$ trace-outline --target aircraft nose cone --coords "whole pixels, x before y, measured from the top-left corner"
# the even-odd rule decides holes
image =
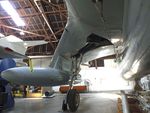
[[[7,70],[6,70],[1,73],[1,77],[5,79],[10,82],[15,80],[16,76],[15,72],[13,70],[9,69]]]

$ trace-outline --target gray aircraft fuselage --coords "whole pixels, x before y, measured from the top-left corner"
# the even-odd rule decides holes
[[[20,83],[29,84],[36,83],[36,85],[45,84],[50,84],[58,82],[59,81],[51,81],[51,83],[45,79],[51,79],[51,75],[56,76],[61,76],[64,71],[67,76],[72,75],[72,72],[75,68],[72,63],[75,60],[70,57],[77,53],[80,49],[86,45],[88,36],[93,33],[99,36],[101,36],[109,40],[115,38],[119,38],[123,41],[122,44],[123,49],[122,50],[122,55],[120,64],[119,69],[121,75],[126,79],[132,79],[130,78],[138,79],[144,75],[149,74],[150,66],[150,53],[149,49],[150,43],[149,35],[150,23],[150,12],[149,14],[150,8],[150,1],[148,0],[102,0],[104,1],[98,0],[66,0],[66,3],[68,11],[68,21],[63,34],[57,48],[56,48],[50,67],[49,71],[38,71],[39,73],[35,72],[39,69],[32,69],[36,70],[31,73],[24,67],[5,70],[2,74],[3,77],[12,82]],[[60,83],[67,83],[69,79],[64,77]],[[29,80],[28,75],[32,76],[32,80]],[[97,57],[93,55],[93,59]],[[19,79],[24,79],[20,82]],[[11,79],[13,75],[14,79]]]

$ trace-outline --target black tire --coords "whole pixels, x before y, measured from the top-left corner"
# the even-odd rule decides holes
[[[70,111],[73,112],[77,111],[77,110],[79,106],[80,101],[80,97],[79,92],[74,89],[71,90],[70,89],[67,95],[67,103]]]
[[[67,111],[67,103],[66,105],[65,100],[63,100],[62,109],[63,111]]]

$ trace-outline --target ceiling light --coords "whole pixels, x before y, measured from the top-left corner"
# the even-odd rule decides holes
[[[1,1],[1,3],[0,1],[1,5],[3,8],[11,17],[18,27],[19,26],[25,26],[25,25],[24,21],[20,18],[17,12],[10,3],[9,1]]]
[[[22,31],[21,30],[20,35],[24,35],[26,34]]]

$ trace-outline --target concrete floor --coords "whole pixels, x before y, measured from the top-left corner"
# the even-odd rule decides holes
[[[62,99],[63,101],[64,95],[60,94],[56,94],[55,97],[51,98],[35,98],[37,99],[21,98],[15,99],[16,103],[15,107],[11,110],[2,112],[5,113],[63,113],[61,109]],[[81,94],[81,100],[79,108],[77,112],[75,113],[117,113],[117,100],[118,96],[113,94],[97,93],[84,93],[86,94]],[[68,111],[64,113],[69,113],[69,111]]]

